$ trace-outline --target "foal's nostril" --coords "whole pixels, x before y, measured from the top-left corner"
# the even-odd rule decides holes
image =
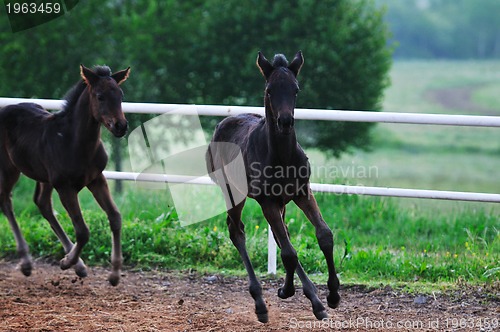
[[[118,121],[114,124],[114,128],[116,132],[116,133],[124,135],[128,128],[128,121]]]
[[[278,118],[278,126],[280,126],[282,128],[288,128],[286,129],[293,127],[294,123],[294,119],[293,116],[281,116],[279,117]]]

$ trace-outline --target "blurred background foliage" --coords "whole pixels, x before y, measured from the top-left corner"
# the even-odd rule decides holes
[[[11,33],[5,12],[0,13],[0,43],[2,47],[0,62],[0,96],[16,97],[59,98],[78,80],[79,65],[107,64],[114,70],[132,66],[131,78],[123,86],[126,101],[165,103],[181,103],[262,106],[264,81],[255,65],[256,54],[260,50],[270,59],[276,53],[282,53],[291,58],[299,50],[304,51],[305,63],[299,79],[302,89],[296,107],[330,109],[352,109],[375,110],[380,108],[384,88],[389,84],[388,75],[391,63],[392,47],[388,45],[389,32],[383,18],[384,11],[371,0],[337,0],[317,1],[313,0],[277,1],[195,0],[185,1],[110,0],[106,1],[82,1],[65,16],[35,28],[16,33]],[[365,148],[369,146],[371,124],[304,121],[298,124],[299,139],[304,146],[314,146],[334,157],[351,148]],[[113,155],[119,160],[126,142],[113,140]],[[203,118],[204,129],[211,133],[219,119]],[[149,117],[128,114],[132,129]]]
[[[497,14],[500,10],[500,2],[493,0],[468,1],[418,0],[331,0],[257,1],[215,0],[163,1],[131,0],[83,1],[67,14],[46,24],[21,32],[11,33],[4,7],[0,6],[0,96],[16,97],[60,98],[78,79],[78,65],[108,64],[114,71],[132,66],[131,78],[124,86],[126,101],[165,103],[239,105],[261,106],[264,82],[255,65],[256,54],[260,49],[270,59],[276,52],[292,57],[298,49],[304,52],[305,64],[299,78],[301,86],[297,107],[331,109],[380,110],[384,90],[390,83],[389,75],[392,59],[438,58],[443,59],[492,59],[500,56],[500,28]],[[299,140],[303,146],[317,148],[329,156],[339,157],[343,152],[370,148],[372,124],[343,122],[297,121]],[[120,170],[121,151],[126,151],[126,141],[113,140],[105,133],[105,139],[112,142],[112,154]],[[128,114],[132,129],[152,116]],[[210,134],[219,118],[202,117],[204,128]]]
[[[399,44],[394,53],[395,59],[411,58],[430,59],[498,59],[500,55],[500,21],[497,16],[500,11],[500,1],[494,0],[413,0],[409,1],[391,0],[377,0],[377,5],[385,5],[388,9],[386,18],[394,39]]]

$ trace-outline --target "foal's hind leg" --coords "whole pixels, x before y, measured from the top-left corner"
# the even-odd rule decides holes
[[[112,267],[112,272],[108,279],[111,285],[116,286],[119,282],[121,272],[122,262],[121,239],[121,229],[122,221],[121,216],[110,194],[109,189],[105,178],[101,173],[96,179],[87,186],[92,193],[98,203],[106,213],[109,221],[113,239],[112,240],[112,255],[111,259]]]
[[[19,227],[14,215],[11,198],[11,192],[14,185],[19,178],[20,172],[13,167],[9,167],[10,165],[9,161],[4,161],[0,155],[0,160],[3,164],[4,169],[0,170],[0,208],[3,212],[8,220],[14,235],[16,243],[18,256],[20,257],[20,261],[19,266],[22,273],[26,276],[30,276],[32,271],[32,260],[29,251],[29,247],[24,238]]]
[[[245,201],[244,199],[243,201],[234,207],[228,210],[227,223],[231,239],[234,245],[237,249],[243,261],[249,277],[249,291],[255,302],[255,311],[260,322],[264,323],[268,322],[268,311],[262,296],[262,287],[256,276],[246,249],[246,241],[244,229],[244,225],[241,220],[241,216]]]
[[[333,240],[333,234],[321,215],[318,205],[312,193],[309,188],[308,194],[295,198],[294,201],[300,209],[304,212],[306,216],[312,223],[316,230],[316,236],[320,247],[325,257],[327,263],[329,276],[328,281],[328,288],[330,293],[327,297],[328,306],[332,308],[338,307],[340,300],[339,290],[340,284],[335,269],[333,257],[333,249],[334,245]]]
[[[34,202],[38,207],[42,215],[49,223],[54,232],[62,244],[65,252],[67,255],[73,247],[73,244],[64,231],[56,218],[53,213],[51,195],[53,188],[50,184],[37,182],[34,197]],[[73,267],[77,275],[82,278],[87,276],[87,270],[85,264],[80,258],[77,263]]]
[[[71,218],[75,232],[76,243],[72,248],[60,262],[60,267],[64,270],[69,268],[78,263],[84,245],[88,242],[90,234],[89,235],[89,230],[82,216],[78,198],[78,191],[70,187],[64,187],[62,188],[56,188],[61,202]]]
[[[294,294],[293,278],[296,270],[303,285],[303,291],[307,298],[311,301],[313,312],[316,318],[320,320],[328,317],[326,310],[316,294],[316,289],[314,285],[307,276],[304,271],[298,260],[297,254],[290,241],[288,230],[283,220],[284,210],[280,205],[272,201],[261,204],[263,212],[272,230],[278,245],[281,249],[281,258],[286,271],[286,274],[284,286],[278,292],[279,298],[287,298]]]

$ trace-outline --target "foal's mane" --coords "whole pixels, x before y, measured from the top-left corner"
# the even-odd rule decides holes
[[[273,60],[272,64],[274,68],[283,67],[288,67],[289,64],[287,59],[286,58],[283,54],[276,54],[273,59]]]
[[[276,70],[277,68],[276,72],[282,73],[289,72],[289,71],[288,67],[289,63],[285,56],[282,54],[276,54],[273,59],[272,64],[272,65]]]
[[[59,113],[63,114],[66,113],[74,108],[80,96],[84,91],[87,87],[87,84],[81,79],[67,92],[63,98],[65,102],[63,108]],[[111,69],[107,66],[96,66],[92,69],[95,74],[101,77],[110,77],[112,73],[111,74]]]

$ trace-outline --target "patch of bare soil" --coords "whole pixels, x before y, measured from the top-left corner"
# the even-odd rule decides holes
[[[498,331],[498,320],[500,316],[499,285],[487,290],[465,286],[463,290],[447,294],[411,295],[390,288],[370,289],[359,286],[343,286],[341,290],[342,302],[338,309],[329,309],[329,321],[317,321],[310,309],[310,304],[299,287],[295,296],[286,300],[279,299],[276,294],[282,280],[270,279],[263,281],[264,294],[269,308],[269,324],[259,323],[254,313],[253,301],[247,290],[247,281],[240,278],[198,275],[186,272],[139,272],[125,271],[118,287],[111,287],[106,280],[109,270],[101,268],[90,268],[88,277],[80,280],[71,270],[61,271],[59,267],[45,262],[36,261],[32,276],[24,277],[12,262],[0,262],[0,331],[253,331],[326,330],[367,331]],[[317,286],[321,297],[326,302],[326,286]]]
[[[498,115],[498,110],[488,108],[478,104],[473,101],[472,96],[475,90],[483,86],[484,85],[478,85],[474,86],[445,88],[430,90],[425,93],[425,98],[440,105],[445,108],[457,111],[461,111],[465,114],[478,115],[490,115],[494,116]]]

